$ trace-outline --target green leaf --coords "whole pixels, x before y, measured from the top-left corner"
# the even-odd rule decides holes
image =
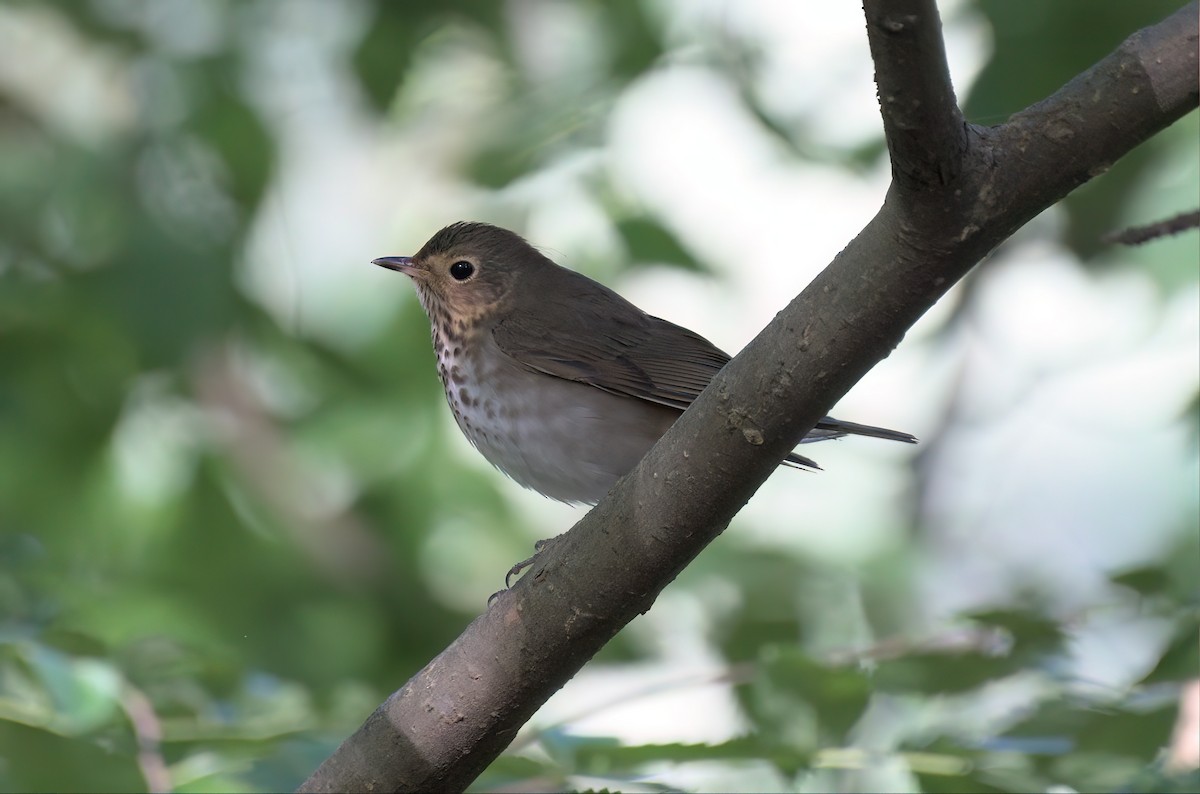
[[[1170,580],[1169,573],[1160,565],[1149,565],[1131,569],[1117,575],[1111,576],[1109,581],[1132,590],[1143,596],[1159,595],[1167,590]]]
[[[563,772],[559,766],[539,761],[529,757],[506,752],[498,758],[473,782],[467,791],[530,790],[534,788],[531,781],[542,783],[558,783],[560,788],[566,788],[563,782]]]
[[[194,112],[194,130],[221,156],[227,167],[224,173],[230,193],[250,215],[258,205],[274,170],[275,160],[274,142],[255,110],[235,93],[237,75],[229,73],[228,66],[221,62],[205,64],[205,69],[210,70],[205,81],[211,88]]]
[[[746,697],[752,717],[761,730],[770,734],[778,741],[803,753],[810,753],[820,746],[845,744],[847,734],[858,721],[865,710],[871,694],[870,680],[866,674],[855,668],[827,665],[815,661],[794,646],[774,645],[763,649],[757,671]]]
[[[796,770],[806,767],[811,759],[811,755],[796,748],[783,746],[762,735],[751,735],[716,744],[693,743],[675,743],[626,746],[608,742],[599,742],[581,745],[577,750],[578,768],[585,773],[608,774],[633,771],[647,764],[699,762],[725,760],[767,760],[782,768]]]
[[[1011,640],[1011,648],[1002,653],[991,653],[979,650],[937,652],[923,651],[880,661],[874,671],[874,681],[880,689],[893,692],[956,693],[972,690],[993,681],[1045,663],[1047,657],[1061,650],[1065,637],[1058,622],[1028,610],[991,610],[964,616],[985,625],[1002,628]]]
[[[1118,791],[1137,792],[1154,792],[1158,794],[1194,794],[1200,790],[1200,768],[1179,773],[1169,773],[1162,769],[1160,764],[1153,764],[1128,781],[1114,788]]]
[[[1082,754],[1136,759],[1139,764],[1149,764],[1169,738],[1175,715],[1175,700],[1164,697],[1141,708],[1124,703],[1099,703],[1083,699],[1066,697],[1045,701],[1030,715],[1003,733],[999,739],[989,742],[988,746],[1012,748],[1031,754],[1064,757]]]
[[[649,69],[662,54],[663,49],[657,33],[646,13],[646,5],[639,2],[602,3],[599,7],[605,12],[607,33],[614,49],[612,65],[615,75],[625,81],[632,80]]]
[[[1057,620],[1038,614],[1031,609],[1014,609],[1010,610],[994,610],[968,614],[963,616],[981,623],[1004,628],[1013,639],[1013,655],[1024,664],[1038,664],[1044,661],[1046,657],[1061,652],[1064,644],[1065,635],[1061,625]]]
[[[1142,684],[1183,681],[1200,676],[1200,621],[1193,616],[1181,625],[1164,651],[1158,663],[1142,680]]]
[[[1078,791],[1116,791],[1125,783],[1136,776],[1152,758],[1137,758],[1126,755],[1116,755],[1105,752],[1087,752],[1081,747],[1077,752],[1055,759],[1049,765],[1049,773],[1053,779]]]
[[[656,221],[645,216],[621,220],[616,223],[616,230],[623,240],[633,261],[668,264],[699,272],[709,272],[708,268],[689,253],[674,234]]]
[[[402,3],[380,2],[372,4],[375,13],[352,56],[353,71],[371,106],[381,114],[388,109],[412,62],[412,56],[422,41],[440,28],[456,20],[474,24],[481,32],[493,37],[503,36],[505,8],[503,4],[465,0],[410,0]],[[509,49],[501,40],[499,49],[504,52]]]
[[[543,163],[542,155],[544,151],[541,146],[532,144],[520,134],[505,136],[484,146],[473,155],[467,169],[470,178],[480,185],[492,189],[500,189],[506,187],[521,178],[537,171]]]
[[[973,652],[955,653],[937,653],[925,652],[879,662],[872,679],[880,690],[893,692],[956,693],[975,689],[988,683],[1019,672],[1022,668],[1022,662],[1011,655],[991,656]]]
[[[982,750],[977,747],[963,747],[950,738],[940,738],[914,753],[906,749],[902,756],[907,759],[932,754],[961,762],[964,766],[957,769],[948,762],[945,767],[950,774],[939,774],[920,763],[910,763],[910,769],[921,783],[920,790],[924,792],[981,792],[1023,792],[1044,790],[1052,783],[1037,767],[1037,762],[1025,753],[1015,750]]]
[[[992,794],[996,792],[1010,792],[1015,790],[1008,786],[986,781],[980,776],[975,774],[961,775],[936,775],[917,772],[913,772],[920,784],[920,791],[926,794]]]
[[[10,647],[10,654],[21,663],[15,667],[11,661],[0,664],[0,719],[18,722],[66,736],[77,736],[89,733],[112,722],[120,711],[121,677],[111,664],[98,659],[72,657],[37,642],[21,641]]]
[[[1126,755],[1140,760],[1141,764],[1149,763],[1169,741],[1176,716],[1177,700],[1171,697],[1158,705],[1145,711],[1128,708],[1100,709],[1082,709],[1080,713],[1083,718],[1075,735],[1080,754],[1091,754],[1111,757]]]
[[[145,781],[140,773],[135,755],[128,746],[114,747],[112,742],[101,742],[89,738],[67,737],[14,723],[0,722],[0,747],[4,748],[4,764],[0,771],[0,785],[6,791],[117,791],[130,792],[145,791]]]

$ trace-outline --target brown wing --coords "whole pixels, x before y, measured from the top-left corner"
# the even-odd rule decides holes
[[[503,352],[524,365],[549,375],[590,385],[612,393],[652,402],[684,411],[731,358],[700,335],[662,319],[648,315],[612,291],[580,275],[555,266],[547,277],[558,277],[560,290],[548,290],[529,310],[516,312],[493,328],[492,337]],[[917,439],[906,433],[824,417],[803,441],[816,441],[850,435],[864,435],[912,443]],[[786,462],[804,467],[819,468],[812,460],[793,453]],[[569,301],[554,303],[546,300],[545,294],[570,295]]]
[[[730,357],[699,335],[677,325],[645,314],[596,282],[589,282],[586,288],[577,290],[569,306],[544,306],[538,311],[517,312],[493,328],[493,338],[503,352],[526,366],[552,376],[585,383],[612,393],[662,404],[682,411],[689,406]]]

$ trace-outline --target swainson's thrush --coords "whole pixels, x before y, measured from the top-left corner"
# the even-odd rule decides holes
[[[410,276],[430,321],[440,377],[459,428],[490,463],[524,486],[561,501],[595,503],[636,464],[731,358],[697,333],[645,313],[602,284],[556,265],[514,232],[482,223],[458,222],[439,231],[412,257],[382,257],[373,263]],[[910,434],[825,417],[802,441],[816,441],[853,434],[916,443]],[[793,453],[786,462],[815,468],[813,461]]]

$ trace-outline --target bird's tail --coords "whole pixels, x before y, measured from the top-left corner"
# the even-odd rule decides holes
[[[782,465],[802,469],[821,470],[821,468],[816,462],[809,458],[791,452],[785,459]]]
[[[907,433],[879,427],[866,425],[825,417],[817,423],[816,427],[800,443],[809,443],[834,438],[838,438],[848,435],[858,435],[915,444],[919,440],[914,436]]]
[[[879,427],[866,425],[825,417],[816,426],[800,443],[808,443],[839,438],[849,435],[858,435],[915,444],[919,440],[911,434]],[[784,463],[793,467],[820,470],[819,466],[809,458],[793,453],[785,459]]]

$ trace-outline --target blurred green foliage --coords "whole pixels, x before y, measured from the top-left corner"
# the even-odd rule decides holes
[[[26,47],[57,37],[92,57],[91,68],[127,69],[142,92],[129,109],[73,122],[34,94],[0,86],[0,790],[145,790],[166,781],[178,791],[275,791],[295,786],[388,694],[458,634],[483,601],[449,598],[428,573],[428,540],[446,504],[489,545],[482,565],[495,579],[525,548],[517,517],[489,479],[448,453],[441,397],[426,348],[391,344],[428,335],[420,313],[398,310],[375,336],[353,349],[285,327],[244,288],[245,251],[282,165],[279,125],[253,97],[253,57],[282,7],[276,4],[99,2],[9,3],[0,17],[36,21]],[[822,631],[820,603],[800,616],[792,603],[829,575],[818,564],[735,550],[682,576],[680,588],[718,574],[738,591],[737,605],[721,615],[714,643],[744,677],[735,689],[750,731],[723,744],[628,745],[551,728],[526,739],[541,752],[507,754],[477,785],[559,789],[582,777],[632,787],[647,766],[703,761],[771,776],[784,788],[869,787],[859,773],[884,760],[906,763],[913,787],[929,791],[1018,791],[1050,787],[1163,789],[1190,784],[1162,777],[1155,760],[1175,717],[1177,682],[1197,675],[1197,570],[1188,550],[1113,579],[1126,604],[1154,611],[1173,628],[1156,667],[1131,692],[1078,694],[1054,676],[1066,653],[1064,620],[1032,604],[961,617],[1001,641],[948,649],[911,646],[831,660],[810,641]],[[621,91],[671,55],[671,42],[650,3],[579,1],[603,53],[595,70],[534,87],[522,81],[511,4],[466,2],[358,3],[363,20],[344,72],[380,126],[389,120],[421,46],[451,28],[466,29],[509,66],[501,113],[471,133],[463,177],[478,189],[502,189],[574,153],[603,146],[605,114]],[[974,120],[998,120],[1056,86],[1175,4],[1107,4],[1105,14],[1080,3],[978,3],[996,33],[995,53],[965,105]],[[872,750],[855,735],[869,709],[970,697],[1032,672],[1044,675],[1042,706],[981,735],[947,712]],[[1072,245],[1087,258],[1159,151],[1153,142],[1069,202]],[[705,271],[704,260],[654,217],[616,206],[612,226],[632,259]],[[911,596],[910,582],[865,574],[855,578],[878,634],[904,634],[893,610]],[[774,118],[745,92],[748,112],[798,154],[806,145],[786,119]],[[878,143],[825,154],[851,169],[884,155]],[[173,42],[199,19],[212,28],[196,50]],[[740,85],[746,60],[714,60]],[[639,649],[618,639],[608,659],[637,658]]]

